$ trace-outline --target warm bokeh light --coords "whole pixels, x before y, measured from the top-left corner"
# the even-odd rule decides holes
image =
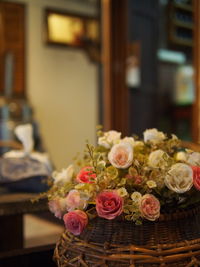
[[[83,35],[84,29],[83,22],[80,18],[67,16],[66,15],[56,14],[49,14],[48,18],[48,22],[49,36],[50,41],[62,43],[77,45],[80,44],[81,36]]]

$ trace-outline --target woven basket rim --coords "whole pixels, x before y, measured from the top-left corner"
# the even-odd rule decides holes
[[[181,219],[185,218],[189,216],[193,216],[197,213],[196,212],[200,211],[200,204],[195,204],[197,205],[193,205],[189,206],[185,209],[178,209],[173,212],[165,213],[161,213],[159,219],[157,220],[162,221],[167,221],[177,219]]]
[[[123,246],[124,250],[128,249],[129,248],[135,248],[137,251],[138,249],[139,248],[150,249],[155,250],[159,248],[161,249],[162,248],[166,250],[176,248],[187,246],[195,246],[196,244],[200,244],[200,238],[198,238],[191,240],[187,240],[175,243],[171,243],[152,245],[134,245],[132,244]],[[85,245],[86,247],[91,245],[93,248],[98,247],[102,247],[105,249],[109,249],[111,250],[117,247],[120,247],[121,245],[122,244],[112,243],[105,243],[91,242],[93,241],[88,242],[85,240],[81,239],[81,237],[79,236],[75,236],[68,231],[66,230],[62,233],[59,241],[63,240],[66,241],[70,241],[75,243],[80,244],[83,246]],[[56,244],[59,245],[60,241]]]
[[[158,264],[169,264],[175,261],[177,263],[185,258],[190,258],[191,260],[190,264],[197,262],[199,262],[195,257],[200,255],[200,238],[188,241],[188,240],[171,244],[158,244],[154,246],[137,246],[132,244],[124,246],[122,246],[119,244],[103,244],[91,242],[86,241],[74,236],[67,231],[65,231],[62,235],[59,242],[56,245],[54,252],[54,260],[60,263],[61,258],[59,254],[59,247],[64,245],[64,249],[66,249],[69,251],[78,253],[79,255],[83,255],[83,252],[85,255],[92,256],[100,260],[109,260],[107,261],[117,260],[117,262],[122,262],[125,260],[134,260],[134,263],[138,263],[143,264],[143,263]],[[58,265],[61,266],[74,266],[76,265],[67,265]],[[66,241],[68,244],[66,247]],[[187,266],[193,266],[192,264]],[[63,251],[63,249],[60,250]]]
[[[108,264],[104,266],[114,266],[120,264],[115,266],[131,266],[133,262],[137,266],[172,266],[195,266],[193,263],[200,267],[200,227],[196,226],[200,224],[200,205],[194,205],[184,209],[180,209],[170,213],[162,213],[158,221],[152,221],[144,220],[142,225],[137,226],[133,221],[126,221],[123,215],[111,220],[107,220],[103,218],[97,217],[93,219],[93,223],[90,227],[86,228],[80,236],[75,236],[66,230],[62,234],[56,245],[54,252],[54,258],[59,267],[74,266],[103,266],[103,263]],[[129,236],[133,236],[134,240],[130,238],[130,243],[123,240],[129,240]],[[129,235],[130,231],[135,234]],[[190,224],[192,220],[195,224]],[[144,236],[139,234],[144,232]],[[118,231],[119,227],[123,230]],[[184,232],[187,227],[188,231]],[[99,234],[95,234],[100,230]],[[166,229],[171,229],[165,232]],[[119,233],[119,238],[117,237]]]

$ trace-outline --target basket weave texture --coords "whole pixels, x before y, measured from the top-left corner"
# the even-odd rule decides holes
[[[54,258],[59,267],[72,266],[83,266],[88,267],[107,266],[124,267],[122,266],[138,267],[146,266],[151,267],[164,266],[177,267],[182,266],[186,267],[195,266],[200,266],[200,206],[196,207],[192,207],[187,210],[179,211],[169,214],[162,214],[157,222],[144,221],[142,225],[137,226],[132,222],[126,221],[121,218],[113,220],[106,220],[98,217],[92,220],[90,224],[79,237],[75,237],[68,232],[64,232],[57,244],[54,253]]]

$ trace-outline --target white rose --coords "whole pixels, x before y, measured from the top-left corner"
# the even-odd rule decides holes
[[[182,152],[177,152],[176,156],[175,157],[177,161],[182,161],[186,162],[188,157],[188,154],[186,152],[180,151]]]
[[[141,141],[135,141],[133,137],[126,137],[122,139],[121,142],[126,142],[133,146],[133,148],[139,149],[144,147],[144,143]]]
[[[168,157],[167,153],[160,149],[158,150],[156,150],[150,153],[148,160],[148,165],[153,168],[163,168],[167,167],[168,164],[166,160],[169,156]]]
[[[187,161],[187,163],[189,163],[191,165],[197,166],[198,165],[199,167],[200,163],[200,153],[198,152],[191,152],[193,153],[189,154]]]
[[[155,144],[156,144],[162,141],[166,138],[165,134],[163,132],[159,131],[155,128],[151,129],[147,129],[143,134],[144,136],[144,140],[145,142],[149,141]]]
[[[133,158],[133,148],[129,143],[125,142],[121,142],[120,144],[117,144],[113,146],[108,155],[108,158],[110,162],[112,165],[113,166],[117,168],[121,168],[123,169],[127,168],[132,164]]]
[[[126,137],[122,139],[122,142],[126,142],[133,146],[134,146],[134,142],[135,142],[133,137]]]
[[[62,183],[63,184],[71,181],[74,171],[74,169],[73,165],[69,165],[68,168],[64,169],[63,168],[60,172],[54,171],[52,175],[55,184],[60,183]]]
[[[106,132],[105,131],[103,136],[98,138],[98,144],[108,149],[113,145],[119,142],[121,137],[121,133],[113,130],[110,131]]]
[[[167,175],[165,178],[165,185],[171,190],[177,193],[182,193],[186,192],[190,190],[193,184],[193,171],[191,167],[186,164],[182,163],[177,163],[173,165],[172,166]]]

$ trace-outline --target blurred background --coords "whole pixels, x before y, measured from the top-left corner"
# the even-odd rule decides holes
[[[35,150],[48,152],[54,167],[58,169],[65,168],[72,162],[77,153],[83,151],[87,139],[91,144],[96,144],[96,125],[102,124],[105,130],[115,129],[122,132],[123,136],[135,134],[141,137],[145,129],[155,127],[169,134],[174,133],[180,138],[187,141],[198,142],[200,137],[199,127],[200,123],[199,103],[200,69],[200,1],[194,0],[75,0],[0,0],[0,155],[9,148],[1,145],[7,142],[17,141],[13,131],[18,124],[32,123],[34,131]],[[8,266],[18,266],[21,256],[21,266],[35,266],[34,260],[38,259],[40,266],[53,266],[52,255],[55,244],[63,230],[63,223],[57,220],[48,212],[46,203],[33,205],[30,201],[31,196],[23,193],[22,195],[15,195],[0,194],[1,226],[0,236],[1,242],[0,250],[38,247],[32,251],[20,251],[14,254],[0,254],[0,259],[8,260]],[[46,249],[37,246],[54,244]],[[42,255],[49,261],[42,264]],[[46,212],[35,216],[32,212]]]
[[[168,133],[174,133],[184,140],[192,140],[192,130],[191,126],[192,114],[192,107],[195,100],[194,70],[193,63],[194,33],[194,21],[193,2],[185,0],[135,1],[128,1],[128,34],[129,42],[136,47],[131,51],[136,58],[138,71],[131,74],[139,77],[134,80],[128,79],[128,84],[130,96],[130,114],[138,114],[138,116],[131,116],[130,125],[131,131],[135,132],[139,134],[146,128],[156,127]]]
[[[63,11],[97,17],[99,11],[94,1],[55,0],[31,0],[19,1],[0,1],[1,23],[0,31],[1,71],[1,112],[2,116],[1,125],[2,129],[1,138],[8,139],[12,138],[12,131],[15,125],[21,122],[27,122],[33,119],[33,111],[35,122],[39,128],[39,134],[45,148],[49,153],[53,161],[57,168],[65,167],[70,163],[77,152],[83,149],[86,139],[93,143],[95,142],[95,128],[98,123],[98,63],[93,63],[82,49],[77,48],[60,44],[54,45],[48,44],[46,35],[47,25],[46,9],[51,8],[55,11]]]
[[[47,150],[57,168],[65,167],[70,164],[77,151],[82,151],[86,140],[96,143],[96,124],[104,124],[106,129],[114,128],[128,134],[134,133],[140,136],[145,129],[155,127],[168,133],[174,133],[184,140],[193,141],[192,111],[196,96],[195,90],[193,61],[195,24],[194,17],[194,4],[192,0],[137,0],[121,1],[123,8],[120,15],[120,5],[116,6],[116,13],[111,26],[115,38],[109,38],[109,21],[105,14],[113,1],[83,0],[5,0],[0,2],[0,90],[1,94],[0,103],[0,134],[2,139],[13,139],[13,129],[17,124],[29,122],[34,123],[36,148]],[[108,95],[109,82],[106,86],[108,59],[113,62],[112,67],[117,76],[124,75],[124,85],[120,87],[126,91],[126,101],[113,108],[115,100],[121,97],[119,89],[110,83],[112,89]],[[123,65],[112,55],[106,54],[106,41],[111,51],[117,48],[118,41],[120,46],[127,50]],[[125,110],[122,120],[126,122],[125,130],[116,123],[106,122],[109,118],[109,112],[112,108],[112,113],[110,121],[117,121]],[[121,65],[123,71],[119,71]],[[123,38],[125,32],[127,37]]]

